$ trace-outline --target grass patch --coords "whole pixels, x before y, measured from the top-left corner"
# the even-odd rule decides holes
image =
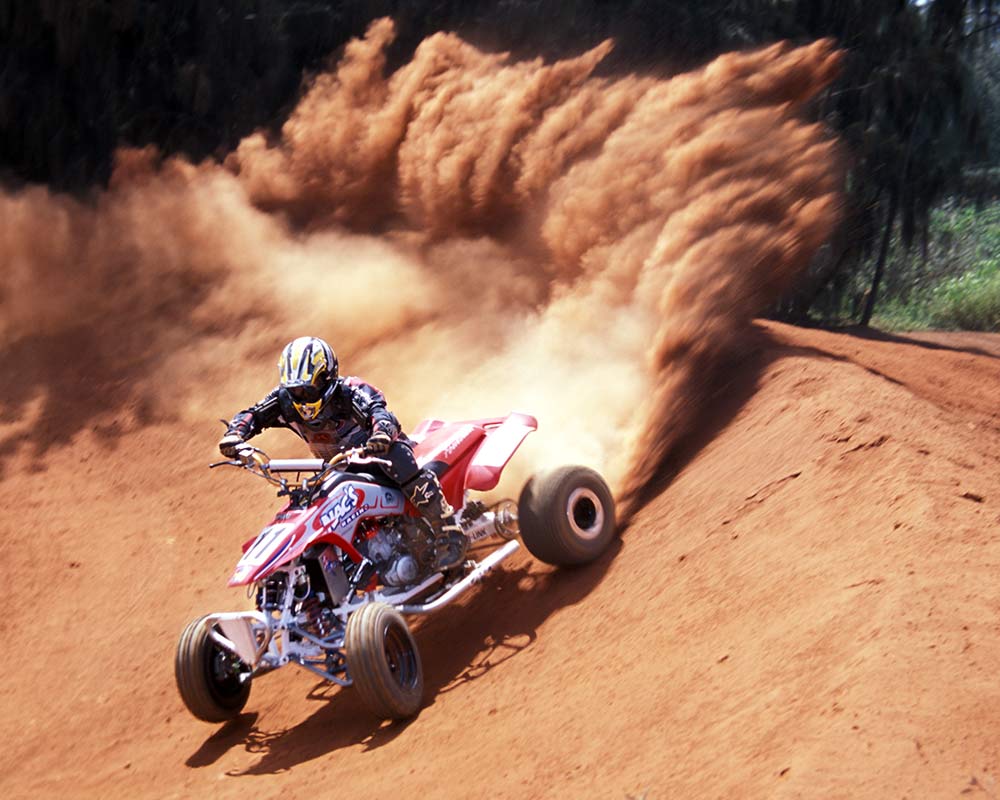
[[[983,262],[979,267],[956,277],[946,278],[927,290],[913,293],[906,302],[896,299],[887,301],[875,316],[877,326],[888,330],[949,329],[1000,332],[1000,257]]]
[[[904,248],[898,240],[893,241],[883,296],[877,304],[873,322],[878,327],[889,330],[954,329],[1000,332],[1000,202],[995,201],[982,207],[947,204],[933,211],[931,217],[931,244],[925,258],[921,258],[915,250]]]

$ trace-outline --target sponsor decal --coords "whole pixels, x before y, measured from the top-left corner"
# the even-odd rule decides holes
[[[324,571],[329,571],[336,568],[339,563],[336,558],[336,551],[331,547],[327,547],[321,552],[319,559],[321,566]]]
[[[469,533],[466,534],[470,541],[474,543],[493,535],[494,531],[492,527],[487,525],[482,527],[480,530]]]
[[[401,511],[404,505],[401,493],[385,490],[380,500],[380,508],[389,511]]]
[[[442,457],[446,459],[450,457],[465,440],[468,435],[468,430],[462,429],[449,440],[442,452]]]
[[[363,491],[352,485],[347,485],[337,494],[330,498],[328,509],[321,515],[321,522],[323,526],[333,529],[339,529],[354,523],[367,511],[373,509],[374,505],[364,503],[365,496]]]
[[[434,498],[434,491],[429,480],[425,480],[423,483],[415,485],[410,499],[417,508],[420,508],[430,504]]]

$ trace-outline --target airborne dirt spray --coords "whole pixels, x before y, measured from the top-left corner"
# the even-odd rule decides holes
[[[451,34],[427,38],[408,65],[386,77],[384,57],[394,26],[382,19],[329,72],[315,78],[276,142],[252,135],[220,166],[157,161],[153,153],[123,153],[111,188],[87,206],[38,191],[1,199],[0,250],[11,264],[2,278],[4,335],[17,343],[41,317],[49,338],[89,326],[98,370],[89,379],[113,387],[121,366],[197,398],[192,413],[227,414],[270,386],[274,357],[285,340],[307,332],[330,338],[349,373],[364,375],[386,389],[392,406],[410,428],[421,416],[471,417],[525,409],[541,419],[530,466],[581,461],[605,470],[632,512],[632,501],[692,423],[700,377],[746,326],[805,266],[835,221],[840,173],[834,145],[819,127],[800,122],[802,107],[834,77],[838,58],[828,42],[724,55],[699,71],[667,80],[631,77],[615,80],[592,75],[611,44],[551,65],[482,53]],[[119,387],[122,404],[138,402]]]

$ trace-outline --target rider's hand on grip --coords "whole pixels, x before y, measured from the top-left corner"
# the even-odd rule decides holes
[[[392,443],[392,438],[386,433],[382,431],[378,431],[369,438],[365,446],[365,451],[371,455],[385,455],[389,450]]]
[[[238,454],[238,449],[245,444],[244,439],[235,433],[228,433],[219,442],[219,449],[223,456],[230,458],[236,458]]]

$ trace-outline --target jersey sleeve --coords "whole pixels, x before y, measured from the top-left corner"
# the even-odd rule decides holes
[[[397,418],[387,409],[385,395],[374,386],[356,378],[348,378],[345,383],[351,394],[351,400],[352,412],[357,423],[363,427],[370,435],[378,432],[385,433],[395,440],[400,435],[400,428]]]
[[[282,417],[277,387],[258,403],[234,415],[227,428],[227,434],[235,433],[245,440],[249,439],[268,427],[287,426]]]

